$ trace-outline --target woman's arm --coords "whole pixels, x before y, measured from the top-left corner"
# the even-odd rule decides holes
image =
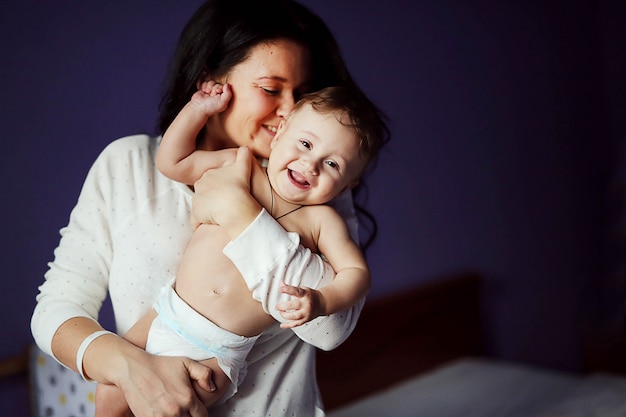
[[[111,185],[111,179],[117,177],[125,181],[129,174],[114,168],[121,155],[128,155],[127,149],[116,144],[103,153],[91,169],[69,223],[61,232],[61,241],[55,252],[55,258],[46,274],[46,281],[41,285],[31,323],[34,338],[42,350],[55,357],[59,362],[76,371],[81,367],[85,376],[100,382],[116,384],[122,389],[137,415],[148,415],[158,409],[166,415],[176,415],[171,408],[186,409],[196,416],[206,416],[206,410],[196,396],[190,378],[196,379],[207,389],[211,370],[195,362],[181,358],[163,358],[150,355],[114,334],[104,334],[85,346],[83,360],[77,365],[78,349],[89,336],[103,329],[97,322],[98,313],[108,290],[110,268],[113,257],[113,239],[114,227],[111,222],[112,196],[120,189]]]
[[[151,355],[114,334],[106,334],[95,339],[86,349],[81,366],[83,375],[87,378],[101,383],[117,385],[123,392],[134,415],[150,415],[156,410],[162,410],[168,416],[178,416],[182,409],[189,415],[199,417],[209,417],[206,408],[191,388],[190,380],[198,384],[200,388],[210,392],[215,388],[211,386],[211,370],[196,362],[186,358],[160,357]],[[76,360],[78,348],[88,335],[102,329],[96,322],[85,318],[73,318],[62,324],[52,342],[52,349],[57,359],[73,370],[78,371]]]
[[[255,299],[262,303],[264,310],[280,321],[285,321],[275,306],[287,299],[280,291],[281,282],[295,286],[304,286],[317,289],[330,284],[335,276],[333,269],[317,255],[299,244],[299,236],[295,233],[288,233],[267,213],[249,193],[249,186],[251,155],[245,147],[238,151],[236,164],[206,172],[195,185],[193,215],[196,221],[217,224],[225,228],[232,240],[223,251],[236,265],[252,292]],[[320,317],[292,330],[303,340],[321,349],[330,350],[342,343],[354,329],[364,302],[364,298],[351,308],[335,314]]]

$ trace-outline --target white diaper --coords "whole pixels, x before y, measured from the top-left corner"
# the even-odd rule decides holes
[[[163,356],[182,356],[198,361],[215,357],[220,367],[232,382],[231,386],[226,390],[219,403],[223,402],[235,394],[247,371],[246,358],[258,336],[252,337],[246,337],[232,333],[216,325],[189,306],[174,290],[173,281],[162,288],[154,307],[158,314],[150,328],[147,341],[146,351],[153,354]]]

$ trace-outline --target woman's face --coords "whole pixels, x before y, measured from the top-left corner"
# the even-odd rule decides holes
[[[291,111],[297,98],[306,91],[310,75],[309,54],[303,47],[291,41],[285,40],[278,40],[271,43],[260,44],[252,49],[248,58],[234,67],[226,77],[218,82],[230,84],[233,94],[228,107],[225,111],[210,118],[207,123],[207,145],[212,149],[219,149],[229,147],[248,146],[256,156],[267,158],[270,152],[270,144],[280,123]]]

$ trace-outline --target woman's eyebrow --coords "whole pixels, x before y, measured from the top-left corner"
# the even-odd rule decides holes
[[[265,76],[259,77],[259,80],[273,80],[282,82],[286,82],[288,80],[285,78],[280,76],[272,75],[269,75]]]

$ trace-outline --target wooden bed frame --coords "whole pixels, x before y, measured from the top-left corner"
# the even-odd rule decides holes
[[[481,327],[479,298],[480,288],[480,277],[473,273],[461,273],[420,287],[367,301],[355,330],[346,342],[331,352],[317,351],[317,378],[323,400],[327,411],[349,403],[405,379],[430,370],[445,363],[464,357],[476,357],[484,354]]]

